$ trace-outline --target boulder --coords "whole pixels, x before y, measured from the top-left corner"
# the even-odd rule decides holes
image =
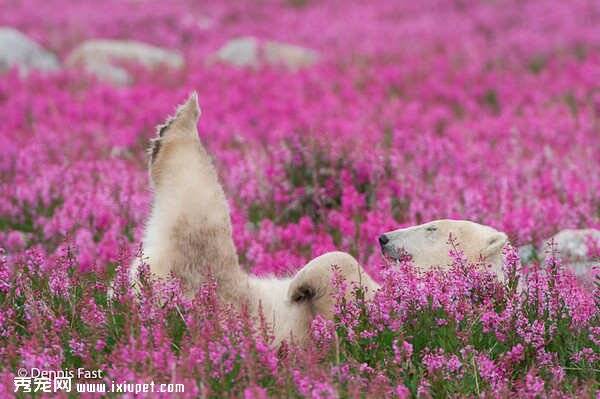
[[[555,249],[562,265],[570,270],[584,281],[589,282],[589,275],[593,275],[595,266],[600,269],[600,230],[594,229],[565,229],[556,234],[539,245],[529,244],[519,247],[518,251],[521,262],[524,265],[534,262],[539,262],[543,266],[547,257],[550,243],[553,239]]]
[[[26,73],[33,70],[46,71],[53,71],[59,69],[60,65],[55,55],[44,49],[38,44],[17,30],[6,27],[0,28],[0,73],[8,71],[14,67],[18,68],[21,73]]]
[[[518,253],[522,264],[526,264],[531,262],[537,260],[538,254],[536,247],[532,244],[528,244],[518,248]]]
[[[285,67],[291,70],[295,70],[313,65],[318,61],[319,55],[313,50],[291,44],[267,40],[263,41],[251,36],[233,38],[223,45],[215,54],[211,59],[238,67],[252,67],[257,68],[264,65],[281,66]]]
[[[549,243],[553,240],[558,254],[563,262],[575,262],[591,260],[595,256],[600,255],[597,251],[600,249],[600,230],[592,229],[567,229],[561,231],[545,242],[540,250],[540,254],[542,258],[546,256],[544,249],[548,248]]]
[[[272,41],[264,42],[263,51],[266,62],[272,65],[282,64],[291,69],[296,69],[310,66],[316,63],[318,59],[318,55],[315,51],[300,46]]]
[[[184,64],[184,58],[178,53],[141,42],[126,40],[90,40],[83,43],[73,50],[68,57],[66,63],[70,67],[79,67],[101,80],[120,85],[130,84],[134,80],[132,75],[125,66],[130,65],[138,65],[152,70],[164,67],[172,69],[181,69]]]
[[[229,41],[218,50],[215,56],[216,60],[238,67],[250,66],[257,67],[259,64],[259,43],[257,39],[253,37],[242,37],[240,38],[236,38]]]

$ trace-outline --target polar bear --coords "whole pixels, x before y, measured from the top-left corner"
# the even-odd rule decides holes
[[[363,287],[370,298],[379,287],[351,255],[341,252],[330,252],[313,259],[291,279],[259,278],[246,273],[240,266],[232,235],[229,206],[211,159],[198,137],[197,124],[200,114],[195,92],[165,124],[158,128],[158,136],[152,141],[149,153],[150,180],[153,191],[152,209],[145,229],[142,246],[145,261],[153,274],[162,278],[172,275],[180,279],[187,295],[193,296],[201,284],[211,277],[216,280],[217,294],[223,302],[235,305],[247,303],[252,314],[257,316],[260,308],[273,329],[276,343],[291,336],[300,343],[307,338],[312,319],[317,315],[333,318],[332,279],[334,267],[349,282]],[[138,277],[138,263],[132,267],[130,276],[135,285]]]
[[[502,270],[502,249],[508,241],[507,235],[491,227],[465,220],[458,220],[442,219],[415,226],[388,232],[379,236],[379,241],[383,255],[398,261],[409,259],[421,270],[427,270],[434,266],[449,266],[452,262],[449,253],[450,248],[448,241],[450,234],[454,237],[469,262],[484,262],[492,267],[491,271],[497,274],[501,280],[504,276]]]

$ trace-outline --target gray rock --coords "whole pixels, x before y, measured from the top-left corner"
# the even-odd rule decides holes
[[[59,69],[60,65],[55,55],[45,50],[38,44],[17,30],[6,27],[0,28],[0,73],[5,72],[16,66],[22,74],[33,70],[46,71],[53,71]]]
[[[556,253],[562,265],[586,283],[590,283],[589,277],[593,275],[595,266],[600,268],[600,258],[594,256],[594,249],[589,247],[590,241],[600,248],[600,230],[592,229],[565,229],[556,234],[539,245],[530,244],[519,247],[518,250],[522,265],[539,261],[542,266],[544,266],[548,254],[550,242],[553,240]]]
[[[123,64],[137,64],[149,69],[164,67],[178,70],[184,66],[184,58],[178,53],[141,42],[125,40],[90,40],[83,43],[73,50],[68,57],[66,63],[70,67],[80,67],[101,80],[120,85],[131,84],[134,78]]]
[[[318,61],[318,53],[310,49],[295,45],[273,41],[263,41],[251,36],[245,36],[232,39],[222,46],[213,56],[213,60],[229,64],[238,67],[252,67],[256,68],[264,65],[283,66],[291,70],[294,70],[313,65]]]
[[[545,241],[542,248],[540,248],[540,253],[543,258],[545,258],[549,243],[553,240],[558,254],[563,261],[568,262],[586,261],[591,260],[589,254],[589,240],[596,242],[596,245],[600,246],[600,230],[592,229],[567,229],[561,231],[549,239]]]
[[[291,69],[297,69],[310,66],[316,63],[318,59],[318,54],[313,50],[294,45],[272,41],[266,41],[264,45],[263,49],[266,62],[272,65],[282,64]]]
[[[536,260],[538,259],[538,252],[534,245],[532,244],[527,244],[529,245],[525,245],[518,248],[518,253],[522,264],[526,264]]]
[[[259,66],[259,43],[257,39],[253,37],[239,37],[241,38],[236,38],[229,41],[218,50],[215,58],[219,61],[238,67],[250,66],[255,67]]]
[[[558,255],[563,265],[569,269],[576,275],[580,277],[589,274],[594,266],[600,265],[600,259],[590,256],[590,241],[595,242],[600,249],[600,230],[592,229],[567,229],[559,232],[550,239],[546,240],[538,252],[542,261],[548,256],[547,252],[549,247],[549,243],[553,240]]]
[[[564,265],[570,269],[576,277],[586,277],[592,272],[594,267],[598,267],[600,264],[600,262],[588,261],[583,261],[579,262],[569,262]]]

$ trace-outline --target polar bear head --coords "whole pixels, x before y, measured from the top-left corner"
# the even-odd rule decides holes
[[[411,259],[418,268],[426,270],[433,266],[445,266],[452,263],[449,253],[450,247],[448,240],[450,236],[454,237],[467,258],[471,262],[476,262],[482,260],[493,266],[496,272],[501,273],[502,249],[508,240],[506,234],[498,231],[491,227],[464,220],[454,220],[444,219],[430,222],[420,225],[388,232],[379,236],[379,242],[384,255],[398,261]]]

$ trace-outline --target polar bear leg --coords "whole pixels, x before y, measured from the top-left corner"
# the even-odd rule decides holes
[[[309,306],[314,316],[318,314],[329,319],[333,319],[335,289],[332,284],[332,279],[335,269],[346,282],[348,290],[346,294],[350,295],[354,285],[359,286],[364,289],[367,298],[371,298],[379,286],[366,272],[353,256],[344,252],[334,251],[319,256],[313,259],[296,274],[290,283],[287,296],[289,301],[297,306]]]
[[[150,267],[150,271],[159,277],[166,277],[171,273],[180,278],[186,289],[193,291],[211,274],[225,288],[239,270],[237,255],[232,237],[229,209],[224,193],[211,159],[199,139],[196,125],[200,114],[196,95],[192,94],[186,102],[179,107],[175,115],[159,128],[158,136],[151,142],[149,170],[154,193],[151,214],[146,227],[143,242],[143,253]]]

